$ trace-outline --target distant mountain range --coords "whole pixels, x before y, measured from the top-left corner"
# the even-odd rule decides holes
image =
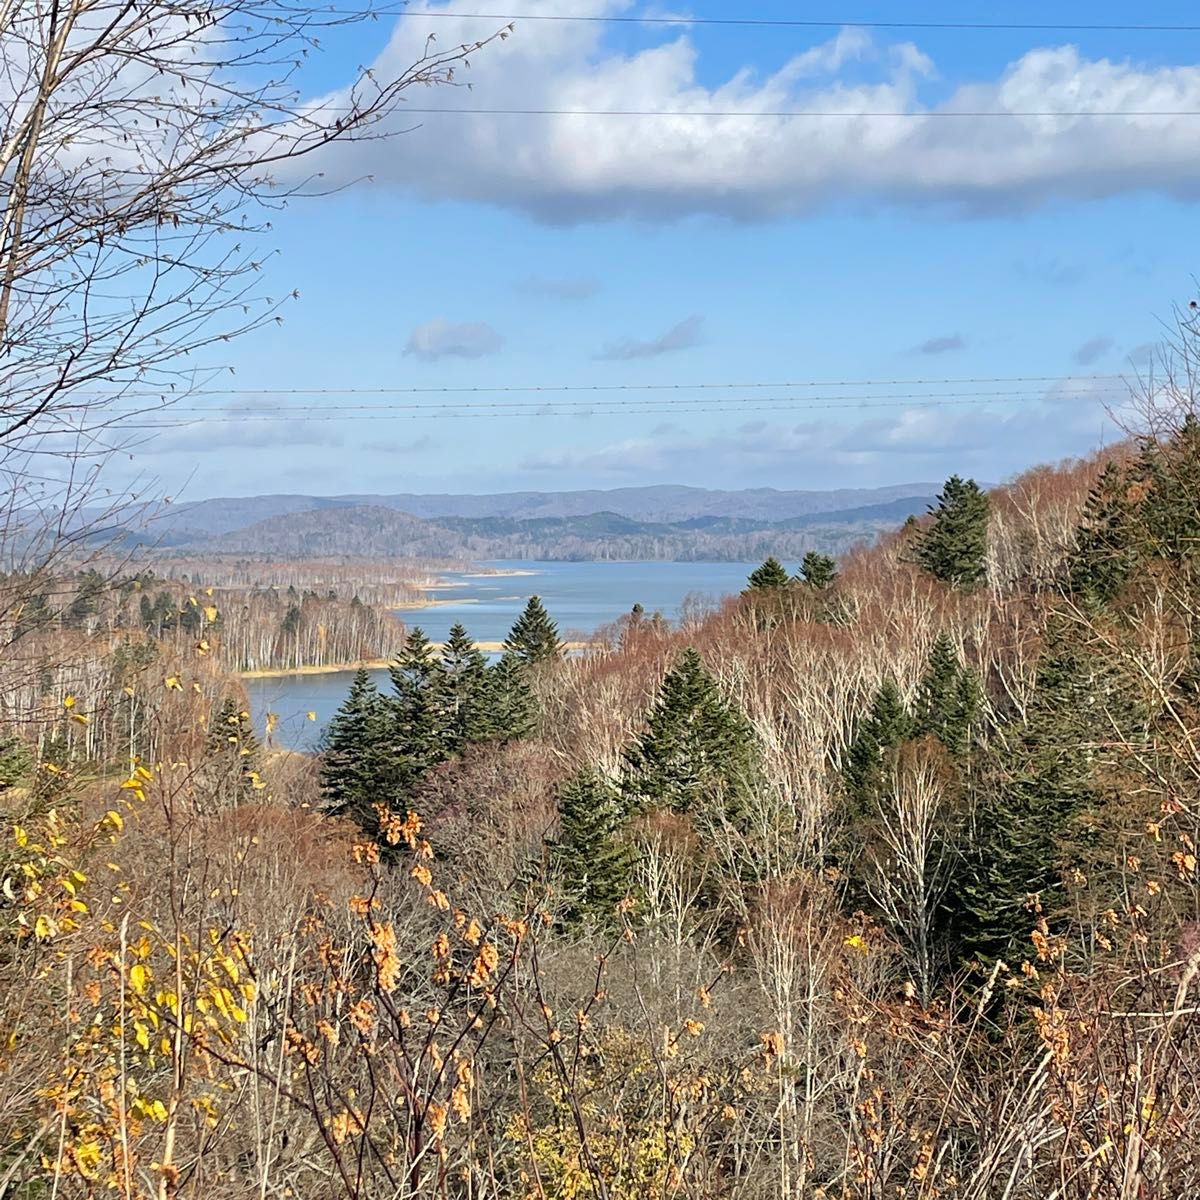
[[[938,485],[917,483],[884,488],[819,491],[744,490],[724,491],[675,486],[550,493],[526,492],[489,495],[267,496],[202,500],[167,509],[144,530],[127,531],[128,541],[157,545],[161,550],[281,557],[435,557],[448,558],[757,560],[771,553],[794,559],[811,548],[836,553],[924,512],[933,501]]]

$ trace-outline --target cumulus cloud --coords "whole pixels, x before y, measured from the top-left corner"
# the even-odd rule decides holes
[[[1080,366],[1089,366],[1094,364],[1109,353],[1115,345],[1114,340],[1108,336],[1101,335],[1090,339],[1078,347],[1072,355],[1073,361]]]
[[[805,213],[834,200],[937,206],[968,216],[1029,209],[1057,198],[1091,199],[1148,189],[1192,199],[1200,175],[1192,117],[1031,115],[1045,113],[1200,110],[1200,66],[1089,58],[1071,44],[1032,49],[995,74],[948,85],[933,106],[922,101],[922,87],[938,67],[915,43],[885,43],[854,30],[802,51],[769,74],[745,65],[728,73],[705,61],[687,28],[661,27],[654,44],[633,51],[609,46],[602,22],[518,22],[513,36],[472,55],[472,91],[412,92],[396,125],[413,131],[398,139],[331,145],[322,166],[331,184],[372,176],[378,185],[438,199],[478,200],[521,210],[552,222],[633,217],[655,220],[708,212],[751,221]],[[421,57],[426,37],[436,31],[441,45],[477,40],[490,26],[471,16],[422,17],[428,11],[471,13],[474,0],[415,0],[374,65],[381,76],[396,74]],[[595,17],[626,11],[629,0],[545,0],[538,11]],[[450,108],[552,110],[546,115],[426,111]],[[597,111],[674,113],[666,116],[586,116]],[[758,116],[799,110],[804,117]]]
[[[932,356],[958,351],[966,348],[966,341],[960,334],[933,337],[913,348],[913,353]]]
[[[485,322],[454,323],[441,318],[436,318],[414,328],[407,341],[404,352],[425,361],[434,361],[444,358],[459,358],[474,359],[498,353],[503,345],[503,337]]]
[[[704,342],[704,322],[702,316],[694,315],[681,321],[657,337],[647,340],[625,338],[608,344],[598,353],[597,358],[604,360],[623,361],[656,357],[695,347]]]
[[[521,281],[517,286],[518,290],[528,295],[555,300],[572,301],[580,301],[592,298],[599,291],[599,284],[592,278],[546,278],[534,276]]]

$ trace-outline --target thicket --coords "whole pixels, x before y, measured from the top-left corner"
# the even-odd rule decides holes
[[[634,611],[603,646],[569,657],[541,603],[530,605],[498,660],[489,663],[460,628],[437,650],[411,630],[381,690],[360,672],[317,760],[264,748],[213,655],[141,634],[145,660],[125,649],[89,691],[42,690],[29,662],[31,702],[0,741],[0,799],[8,829],[0,855],[0,1196],[538,1198],[1070,1198],[1185,1197],[1200,1190],[1200,1098],[1193,1066],[1200,1039],[1200,892],[1197,888],[1200,696],[1200,426],[1185,409],[1103,458],[1030,473],[989,494],[952,480],[927,519],[837,563],[765,564],[740,596],[675,628]],[[8,613],[4,639],[18,648],[21,612]]]

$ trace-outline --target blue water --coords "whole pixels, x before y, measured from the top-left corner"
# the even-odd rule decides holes
[[[434,607],[395,610],[405,627],[420,626],[434,642],[444,641],[451,626],[460,620],[478,642],[502,642],[531,595],[539,595],[564,640],[584,639],[596,629],[619,618],[639,602],[648,616],[658,610],[667,620],[678,620],[681,606],[690,595],[715,600],[740,591],[755,563],[605,562],[553,563],[494,561],[480,565],[499,571],[530,572],[510,575],[484,575],[471,572],[445,574],[446,586],[430,591],[429,598],[450,601]],[[280,717],[271,744],[281,748],[310,749],[316,744],[327,722],[345,698],[353,672],[338,672],[318,675],[292,675],[245,681],[256,730],[264,732],[268,711]],[[372,672],[381,691],[388,688],[387,671]]]

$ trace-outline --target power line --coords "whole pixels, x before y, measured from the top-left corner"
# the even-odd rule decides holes
[[[786,119],[899,119],[916,120],[933,119],[1136,118],[1179,118],[1200,116],[1200,110],[866,110],[665,110],[447,107],[409,107],[405,105],[396,109],[399,114],[428,115],[545,116],[639,118]]]
[[[383,8],[322,8],[322,12],[350,15],[402,15],[414,18],[455,19],[473,19],[506,22],[526,21],[530,22],[675,26],[735,26],[756,28],[859,29],[909,29],[934,31],[1129,32],[1200,32],[1199,24],[1039,22],[885,20],[881,21],[736,17],[678,17],[619,15],[591,15],[461,12],[446,10],[413,12],[405,6]]]
[[[290,387],[264,388],[183,388],[179,394],[181,399],[203,396],[288,396],[508,394],[708,390],[772,390],[897,387],[940,387],[1001,384],[1121,382],[1125,377],[1117,374],[1068,375],[869,379],[715,382],[699,382],[538,385],[411,386],[335,387],[306,388]],[[79,393],[100,401],[136,398],[169,398],[170,390],[135,390],[107,393]]]

